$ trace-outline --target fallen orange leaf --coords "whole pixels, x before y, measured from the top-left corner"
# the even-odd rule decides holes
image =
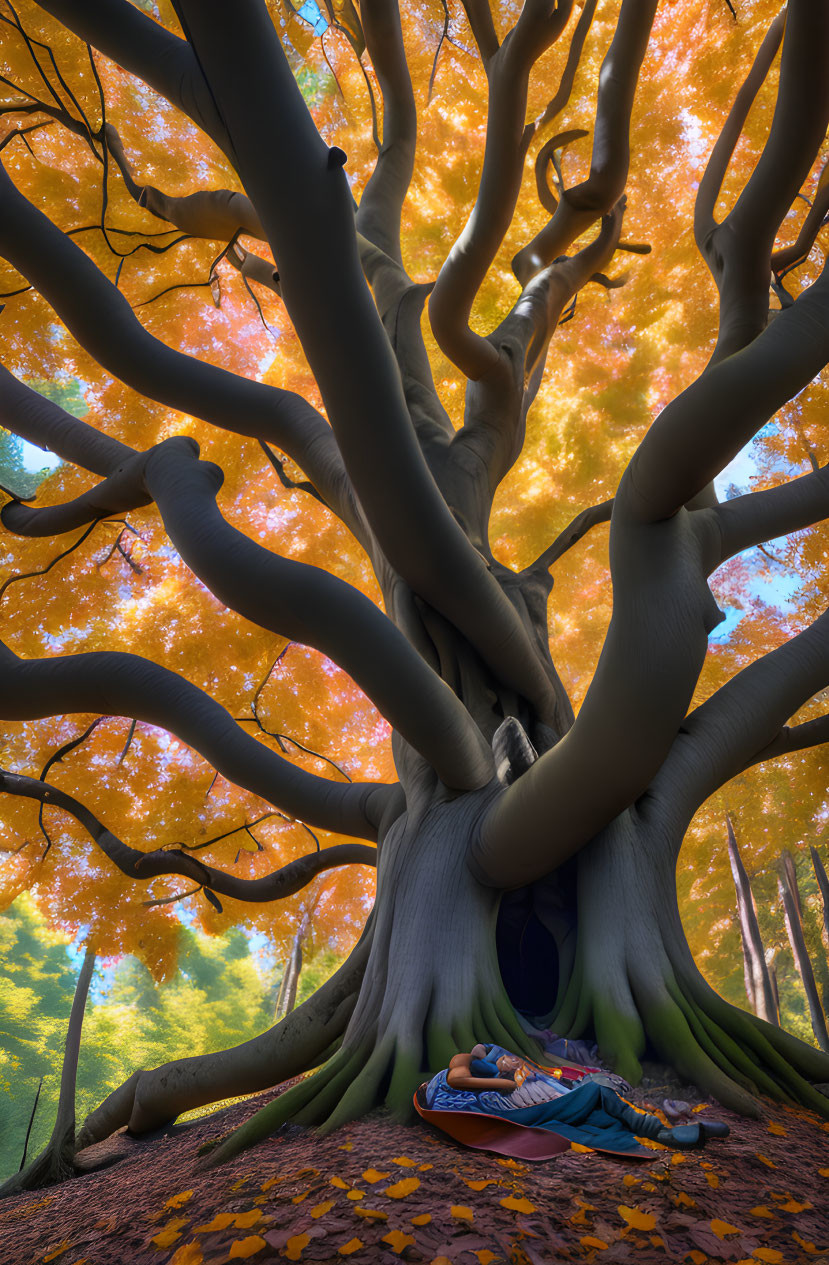
[[[363,1199],[365,1192],[355,1189],[347,1191],[347,1198],[352,1201],[358,1201]]]
[[[679,1192],[674,1201],[677,1206],[695,1207],[696,1205],[694,1200],[684,1192]]]
[[[343,1256],[351,1255],[362,1248],[363,1244],[362,1240],[357,1238],[353,1238],[338,1249],[338,1253]]]
[[[163,1248],[171,1246],[181,1235],[180,1227],[186,1224],[187,1218],[175,1218],[158,1234],[152,1237],[150,1241],[159,1247]]]
[[[623,1184],[626,1186],[632,1186],[638,1184],[639,1179],[634,1176],[630,1174],[626,1174],[623,1178]]]
[[[718,1238],[723,1239],[731,1235],[741,1234],[741,1230],[739,1228],[719,1219],[714,1219],[709,1222],[712,1231]]]
[[[388,1214],[383,1211],[369,1208],[358,1204],[352,1209],[357,1215],[368,1219],[383,1220],[387,1219]]]
[[[234,1223],[235,1219],[235,1214],[231,1213],[220,1213],[215,1215],[211,1222],[195,1227],[195,1233],[204,1233],[222,1230]]]
[[[694,1265],[703,1265],[708,1259],[705,1254],[697,1249],[692,1249],[688,1254]]]
[[[819,1251],[815,1243],[808,1241],[798,1234],[798,1233],[795,1229],[792,1234],[793,1239],[808,1253],[815,1253]]]
[[[423,1163],[417,1166],[419,1171],[425,1171],[433,1168],[433,1165],[430,1163]]]
[[[534,1205],[525,1198],[509,1196],[500,1200],[501,1206],[513,1211],[524,1213],[531,1213],[536,1210]]]
[[[766,1205],[761,1205],[750,1209],[751,1215],[764,1218],[773,1218],[774,1214]]]
[[[411,1218],[411,1223],[416,1226],[421,1226],[430,1223],[432,1219],[431,1214],[425,1213]]]
[[[598,1238],[591,1236],[585,1236],[580,1239],[581,1244],[586,1247],[604,1250],[608,1248],[608,1244],[604,1241]]]
[[[706,1173],[706,1179],[708,1183],[711,1188],[716,1189],[719,1185],[719,1178],[714,1172]]]
[[[786,1129],[778,1123],[774,1122],[770,1122],[768,1126],[768,1133],[778,1136],[786,1136]]]
[[[317,1205],[310,1210],[310,1214],[313,1219],[317,1219],[322,1216],[335,1206],[335,1200],[328,1200]]]
[[[473,1252],[473,1253],[477,1258],[480,1265],[491,1265],[492,1262],[502,1259],[488,1249],[484,1249]]]
[[[784,1261],[783,1253],[775,1249],[759,1247],[754,1250],[753,1255],[756,1259],[769,1263],[769,1265],[777,1265]]]
[[[402,1167],[415,1167],[417,1162],[403,1155],[392,1160],[392,1163]]]
[[[310,1241],[310,1236],[304,1233],[288,1239],[285,1245],[284,1254],[288,1260],[299,1260],[301,1256],[302,1251]]]
[[[343,1179],[338,1176],[332,1176],[329,1183],[340,1189],[348,1190],[348,1184]]]
[[[200,1244],[195,1240],[178,1248],[176,1252],[169,1258],[168,1265],[203,1265],[203,1256]]]
[[[469,1206],[453,1205],[450,1208],[450,1214],[453,1218],[471,1222],[474,1218],[474,1212]]]
[[[793,1199],[789,1199],[787,1202],[779,1205],[780,1210],[792,1213],[797,1213],[811,1208],[812,1204],[808,1202],[800,1203]]]
[[[261,1191],[266,1191],[273,1187],[277,1182],[278,1178],[272,1178],[266,1180],[261,1186]]]
[[[237,1240],[232,1243],[229,1250],[229,1259],[247,1259],[254,1255],[266,1246],[266,1240],[260,1236],[254,1235],[240,1240]]]
[[[235,1218],[234,1224],[236,1228],[244,1229],[249,1228],[256,1224],[261,1219],[263,1214],[260,1209],[255,1208],[245,1212],[238,1214]]]
[[[760,1153],[756,1153],[756,1157],[763,1163],[772,1168],[776,1168],[777,1166],[773,1161],[764,1155]]]
[[[389,1172],[379,1171],[373,1168],[369,1168],[362,1173],[363,1179],[372,1184],[389,1177]]]
[[[338,1148],[345,1151],[351,1151],[353,1148],[353,1142],[347,1142]]]
[[[191,1198],[193,1194],[193,1190],[189,1190],[172,1196],[163,1206],[166,1208],[176,1209],[180,1207]]]
[[[420,1186],[420,1179],[413,1177],[402,1180],[386,1188],[383,1193],[392,1198],[397,1199],[406,1197]]]
[[[620,1216],[631,1226],[635,1229],[644,1230],[650,1230],[655,1228],[656,1224],[656,1217],[652,1214],[648,1213],[644,1213],[636,1209],[618,1205],[617,1210]]]
[[[415,1240],[413,1236],[405,1233],[399,1230],[393,1230],[383,1237],[382,1241],[389,1244],[395,1253],[400,1253],[408,1246],[414,1244]]]
[[[491,1184],[495,1184],[495,1179],[471,1180],[467,1179],[463,1179],[466,1185],[472,1190],[478,1192],[484,1189]]]
[[[829,1177],[829,1168],[822,1168],[818,1170],[819,1175],[825,1177]]]

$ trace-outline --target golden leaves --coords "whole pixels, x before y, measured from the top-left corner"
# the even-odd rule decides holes
[[[414,1177],[403,1179],[402,1180],[385,1188],[383,1193],[389,1197],[395,1199],[400,1199],[408,1196],[420,1186],[420,1179]]]
[[[508,1196],[499,1201],[500,1205],[509,1210],[521,1213],[531,1213],[535,1211],[535,1206],[528,1200],[521,1196]]]
[[[656,1224],[656,1218],[653,1214],[641,1212],[640,1210],[622,1205],[617,1207],[617,1212],[632,1228],[642,1230],[651,1230],[655,1228]]]
[[[191,1198],[193,1194],[193,1190],[188,1190],[175,1195],[168,1199],[164,1206],[165,1208],[176,1209],[180,1207]]]
[[[240,1240],[236,1240],[231,1244],[229,1252],[229,1259],[247,1259],[257,1253],[267,1245],[265,1239],[257,1235],[253,1235]]]

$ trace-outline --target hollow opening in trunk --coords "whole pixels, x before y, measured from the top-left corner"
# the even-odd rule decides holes
[[[530,1017],[546,1015],[555,1005],[559,976],[558,951],[555,939],[534,911],[532,888],[528,887],[505,893],[502,898],[497,919],[496,940],[499,967],[504,985],[512,1005],[521,1013]]]

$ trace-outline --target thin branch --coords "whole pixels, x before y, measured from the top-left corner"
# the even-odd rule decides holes
[[[645,56],[658,0],[623,0],[615,32],[600,72],[590,172],[586,180],[566,191],[562,189],[558,206],[550,222],[512,260],[513,271],[522,285],[567,250],[574,241],[617,203],[624,193],[630,162],[630,120],[640,69]]]
[[[368,845],[358,844],[337,845],[294,860],[269,875],[256,879],[244,879],[224,873],[183,852],[164,850],[145,852],[130,847],[115,836],[78,800],[40,781],[0,770],[0,792],[43,801],[72,815],[88,832],[105,855],[128,877],[145,881],[158,876],[177,875],[196,880],[207,891],[247,902],[261,902],[283,899],[301,890],[319,873],[347,864],[376,865],[376,850]]]
[[[383,138],[375,166],[362,194],[356,217],[357,230],[397,261],[401,263],[400,226],[402,208],[413,172],[417,127],[417,116],[410,74],[403,42],[398,0],[362,0],[361,15],[366,44],[379,84],[383,101]]]
[[[471,380],[479,379],[498,362],[498,352],[491,342],[470,329],[469,322],[474,301],[511,222],[519,194],[527,150],[534,133],[534,126],[525,124],[529,75],[536,60],[559,38],[572,9],[572,0],[563,0],[552,9],[526,1],[516,25],[488,65],[490,91],[484,160],[475,204],[465,226],[443,264],[429,299],[429,314],[433,333],[442,351]]]
[[[35,1097],[26,1132],[22,1156],[18,1171],[19,1173],[23,1170],[25,1165],[30,1137],[41,1092],[44,1077],[41,1075]]]
[[[810,170],[824,138],[829,120],[829,78],[826,74],[825,52],[829,39],[829,12],[807,0],[790,0],[786,9],[773,23],[725,125],[700,186],[695,214],[695,238],[716,282],[720,296],[720,318],[717,344],[711,362],[715,363],[743,347],[763,329],[767,322],[769,277],[774,240],[778,230]],[[768,70],[782,34],[783,46],[777,97],[770,133],[757,164],[736,203],[720,226],[714,221],[714,207],[721,183],[751,104]]]
[[[0,588],[0,603],[9,588],[12,584],[29,578],[33,578],[47,574],[61,561],[75,551],[84,542],[101,520],[97,519],[90,524],[73,544],[50,561],[44,568],[26,573],[18,573],[7,578]]]
[[[606,501],[582,510],[535,561],[526,568],[526,572],[531,573],[546,571],[589,532],[596,525],[610,521],[614,502],[612,498]]]
[[[102,652],[24,661],[0,644],[0,718],[20,720],[78,712],[125,716],[165,728],[197,751],[228,780],[253,792],[293,817],[328,830],[361,838],[376,837],[375,813],[381,812],[392,789],[383,784],[334,782],[308,773],[242,731],[223,707],[185,679],[151,661],[119,652]]]
[[[119,767],[123,764],[127,755],[135,733],[137,725],[137,721],[133,719],[130,724],[126,741],[117,761]]]
[[[328,508],[327,503],[312,484],[308,480],[295,481],[290,478],[285,471],[284,463],[271,449],[265,441],[259,440],[260,445],[283,487],[289,490],[300,490],[306,492]]]

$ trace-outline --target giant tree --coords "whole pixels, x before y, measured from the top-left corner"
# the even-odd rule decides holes
[[[349,183],[346,152],[321,137],[279,37],[284,17],[261,1],[176,0],[163,23],[126,0],[44,0],[4,19],[9,38],[21,39],[41,81],[6,78],[9,174],[0,175],[0,252],[74,344],[127,392],[124,416],[81,421],[4,368],[0,382],[3,425],[98,478],[53,506],[11,499],[1,513],[6,533],[49,539],[152,505],[179,559],[228,611],[337,665],[389,723],[396,780],[356,782],[304,767],[242,726],[208,691],[145,652],[107,649],[106,632],[83,653],[23,657],[0,650],[0,713],[9,721],[96,712],[158,726],[198,752],[224,777],[310,829],[347,837],[255,879],[225,872],[184,848],[136,847],[111,831],[103,815],[45,778],[4,771],[2,792],[69,813],[129,880],[178,874],[219,900],[284,899],[333,866],[377,864],[377,901],[345,966],[310,999],[255,1042],[135,1074],[85,1120],[81,1147],[123,1126],[147,1132],[188,1109],[320,1068],[222,1144],[222,1156],[291,1120],[333,1128],[383,1103],[405,1113],[415,1086],[459,1049],[487,1039],[533,1053],[513,1001],[568,1034],[593,1033],[608,1064],[634,1082],[646,1049],[731,1107],[753,1113],[758,1092],[826,1110],[812,1083],[829,1079],[828,1057],[722,1000],[699,973],[684,936],[676,900],[676,860],[688,823],[707,796],[749,766],[829,739],[827,718],[786,723],[829,684],[829,614],[695,699],[710,633],[722,618],[707,581],[723,563],[755,545],[819,522],[829,507],[823,468],[720,504],[712,482],[740,448],[819,373],[829,357],[829,274],[811,278],[809,256],[827,207],[821,184],[794,244],[779,229],[814,172],[829,120],[829,10],[798,0],[773,19],[734,95],[697,190],[693,230],[720,299],[714,345],[649,426],[631,387],[631,430],[608,441],[612,496],[583,509],[531,562],[511,567],[493,549],[491,523],[499,488],[520,460],[546,377],[557,375],[557,326],[577,328],[589,282],[613,291],[616,251],[644,252],[624,239],[632,149],[644,166],[662,119],[631,127],[648,42],[680,37],[655,0],[530,0],[495,15],[485,0],[465,0],[466,34],[448,9],[442,35],[476,44],[475,83],[487,97],[483,161],[473,189],[456,182],[465,224],[427,279],[403,229],[424,213],[416,147],[427,94],[411,73],[419,21],[388,0],[334,6],[329,16],[369,75],[376,151],[366,182]],[[104,202],[96,240],[60,229],[39,207],[27,149],[71,135],[122,198],[184,236],[219,247],[207,281],[220,303],[220,261],[271,304],[307,359],[303,392],[214,364],[161,340],[123,294],[105,250],[123,255]],[[225,451],[252,438],[309,507],[338,519],[370,561],[383,605],[335,573],[271,549],[221,512],[222,465],[201,458],[189,419],[225,433]],[[608,522],[612,613],[593,674],[576,711],[547,622],[552,568],[591,529]],[[142,181],[141,163],[106,113],[110,64],[118,81],[190,119],[191,172],[202,184],[184,196]],[[774,112],[757,162],[726,215],[716,209],[731,160],[780,49]],[[589,171],[571,185],[565,154],[589,133],[559,126],[583,57],[598,58]],[[84,110],[57,66],[74,38],[100,90],[96,113]],[[505,242],[511,250],[512,289],[499,282],[498,313],[478,303]],[[154,409],[157,441],[139,448],[129,410]],[[532,971],[517,973],[521,935],[531,917],[537,939]],[[800,293],[780,280],[806,259]],[[209,178],[217,167],[235,173],[222,188]],[[440,103],[441,79],[433,66],[429,90]],[[591,349],[575,341],[589,375]],[[515,244],[515,223],[533,228]]]

